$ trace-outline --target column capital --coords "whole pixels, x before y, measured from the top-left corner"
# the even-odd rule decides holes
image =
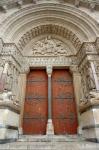
[[[52,67],[53,66],[49,65],[46,67],[46,71],[49,77],[50,76],[52,75]]]
[[[77,73],[75,74],[80,74],[77,66],[70,66],[69,68],[71,73],[73,74]]]

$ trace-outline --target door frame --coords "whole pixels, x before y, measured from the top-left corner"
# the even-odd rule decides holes
[[[79,98],[80,98],[78,94],[78,92],[76,92],[76,86],[75,88],[76,81],[74,79],[75,77],[73,76],[79,77],[79,80],[81,80],[81,76],[79,72],[78,71],[77,69],[76,74],[75,73],[75,67],[69,66],[52,66],[52,72],[54,68],[55,69],[69,69],[72,75],[73,79],[74,93],[76,105],[77,114],[78,122],[78,128],[80,128],[80,122],[81,124],[80,120],[79,105]],[[25,77],[24,80],[25,85],[24,83],[24,89],[23,98],[21,104],[20,118],[19,121],[19,134],[23,134],[23,128],[22,130],[23,121],[24,107],[25,99],[26,87],[27,75],[31,69],[46,69],[46,73],[47,71],[47,67],[49,66],[31,66],[28,70],[28,71],[23,73]],[[80,82],[78,83],[79,87],[81,87],[81,83]],[[81,92],[80,88],[77,88],[80,90],[80,94]],[[79,134],[79,131],[78,132]]]

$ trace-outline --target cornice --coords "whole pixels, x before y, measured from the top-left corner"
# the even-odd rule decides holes
[[[0,5],[2,9],[0,10],[6,12],[7,12],[7,10],[12,8],[15,7],[22,8],[24,5],[32,3],[35,5],[42,3],[51,3],[55,4],[57,3],[61,4],[61,3],[65,5],[66,4],[68,3],[74,5],[76,7],[86,7],[90,9],[91,11],[95,10],[99,10],[99,1],[97,0],[48,0],[50,1],[46,0],[28,0],[30,1],[26,0],[25,1],[23,0],[2,0],[1,2],[0,0]]]

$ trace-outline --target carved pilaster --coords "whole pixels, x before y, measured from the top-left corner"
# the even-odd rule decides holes
[[[81,74],[80,74],[77,66],[72,66],[69,68],[73,76],[73,83],[74,91],[75,95],[74,93],[75,97],[76,107],[77,111],[78,121],[78,134],[82,134],[81,127],[81,122],[79,110],[79,106],[80,100],[82,96],[81,80]]]

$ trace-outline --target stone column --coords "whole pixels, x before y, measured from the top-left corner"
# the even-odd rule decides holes
[[[24,108],[25,97],[26,89],[26,78],[27,74],[25,73],[21,73],[19,76],[18,85],[19,90],[18,94],[19,92],[18,96],[20,100],[21,109],[20,113],[19,124],[19,133],[20,135],[23,134],[23,129],[22,128],[23,124],[23,120]]]
[[[82,94],[81,81],[81,76],[79,72],[77,67],[76,66],[74,67],[70,67],[70,70],[73,75],[73,82],[74,90],[75,98],[76,106],[78,121],[78,135],[81,135],[82,133],[81,121],[79,109],[79,105]]]
[[[51,90],[52,92],[51,82],[52,68],[53,67],[49,66],[47,68],[48,82],[48,120],[46,134],[49,135],[53,135],[54,133],[54,129],[52,119],[52,95]]]

